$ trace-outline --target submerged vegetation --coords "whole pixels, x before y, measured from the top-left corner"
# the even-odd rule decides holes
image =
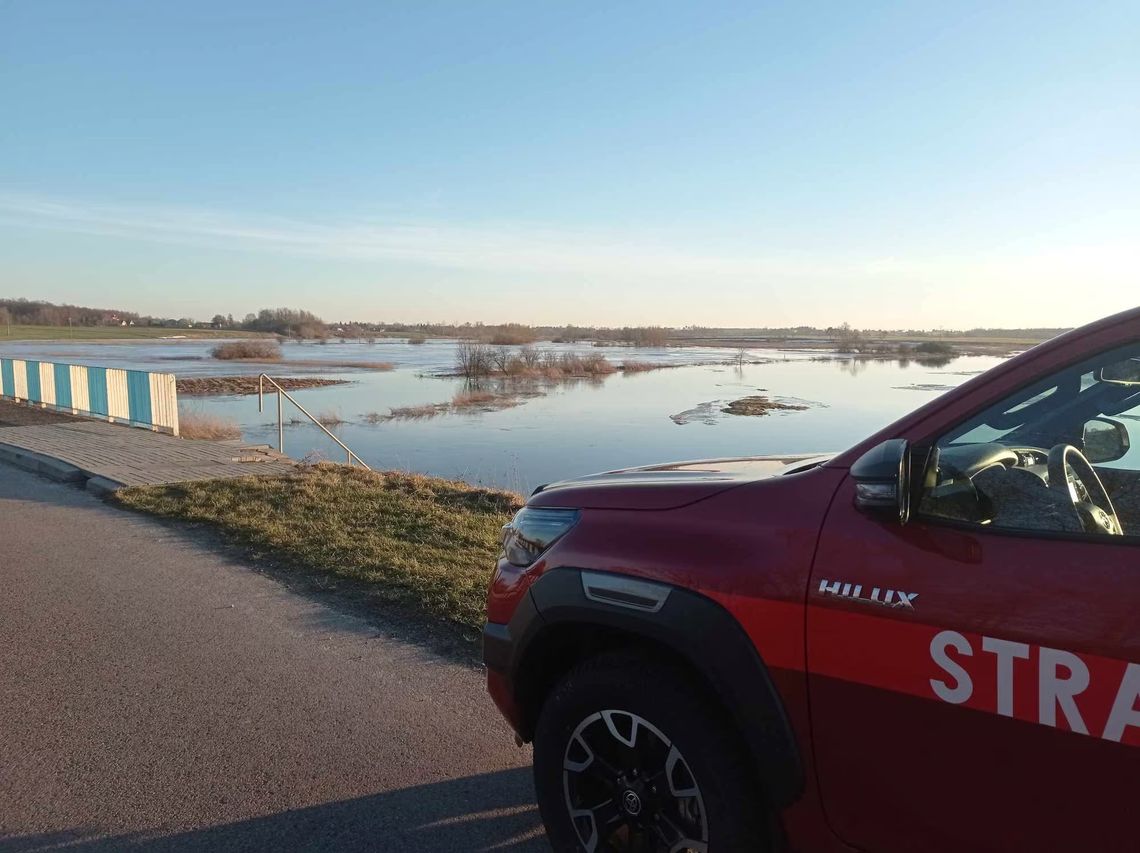
[[[507,346],[494,347],[477,342],[465,341],[458,344],[456,352],[456,374],[474,380],[491,377],[555,381],[604,376],[617,372],[618,368],[601,354],[580,355],[575,353],[561,353],[537,350],[531,347],[524,347],[514,350]]]
[[[435,404],[421,404],[408,406],[394,407],[390,409],[388,414],[383,414],[379,412],[372,412],[365,415],[365,420],[369,423],[375,424],[391,420],[421,420],[447,414],[450,410],[450,405],[446,403],[437,403]]]
[[[632,374],[677,366],[630,359],[617,366],[600,353],[583,354],[539,350],[530,346],[513,347],[508,345],[495,346],[477,341],[460,341],[456,348],[454,372],[444,375],[464,377],[468,387],[454,395],[451,401],[391,408],[387,413],[373,412],[363,417],[372,424],[395,420],[420,420],[450,414],[478,411],[495,411],[520,405],[525,399],[542,396],[552,384],[580,381],[599,381],[618,372]]]
[[[190,396],[244,395],[258,394],[259,389],[258,376],[185,377],[176,378],[176,387],[179,394]],[[287,391],[336,385],[347,384],[347,380],[312,377],[275,377],[275,381]],[[266,386],[265,393],[275,393],[273,386]]]
[[[365,420],[370,423],[378,423],[393,420],[421,420],[448,414],[478,411],[496,411],[520,405],[526,397],[535,396],[540,392],[517,387],[499,387],[495,388],[469,388],[457,392],[450,402],[417,405],[391,408],[387,415],[374,412],[365,416]]]
[[[625,374],[630,374],[646,372],[673,367],[678,367],[683,365],[657,363],[644,361],[630,360],[625,360],[620,366],[620,371]]]
[[[920,355],[947,356],[951,356],[956,354],[955,348],[950,344],[938,341],[927,341],[917,344],[914,348],[914,352]]]
[[[751,395],[727,403],[722,400],[708,401],[670,416],[670,420],[680,426],[696,423],[714,425],[720,421],[724,415],[743,416],[766,416],[773,412],[784,413],[801,411],[822,405],[811,401],[798,400],[794,398],[772,399],[764,395]]]
[[[756,395],[736,399],[720,410],[727,414],[746,416],[764,416],[773,411],[800,411],[808,409],[807,405],[788,403],[774,400],[762,395]]]
[[[281,347],[276,341],[266,339],[252,339],[219,344],[211,349],[210,354],[214,359],[225,360],[281,361],[282,355]]]
[[[470,389],[456,393],[451,402],[451,407],[456,410],[467,410],[474,409],[489,410],[509,407],[516,405],[521,401],[519,395],[511,391]]]
[[[380,602],[400,605],[451,626],[473,643],[483,621],[487,576],[499,550],[500,529],[522,502],[518,495],[436,478],[395,472],[375,473],[323,462],[285,476],[241,478],[124,489],[115,496],[123,506],[160,516],[205,524],[221,532],[233,544],[243,546],[285,568],[313,572],[357,582]]]
[[[310,359],[288,359],[285,364],[291,366],[311,368],[333,368],[374,371],[391,371],[396,367],[392,362],[360,360],[332,360]]]

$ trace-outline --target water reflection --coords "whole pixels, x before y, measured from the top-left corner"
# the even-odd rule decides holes
[[[406,469],[527,491],[544,482],[609,469],[681,459],[778,453],[807,453],[842,449],[952,386],[1001,361],[992,357],[962,357],[947,370],[929,360],[820,357],[819,353],[751,349],[738,361],[738,350],[707,348],[661,349],[605,348],[605,356],[618,365],[624,360],[688,366],[551,383],[498,380],[470,384],[458,377],[437,377],[454,366],[455,342],[432,341],[412,346],[402,339],[369,343],[287,344],[284,362],[269,369],[274,376],[319,374],[349,380],[347,385],[301,390],[293,394],[308,409],[341,420],[336,434],[374,467]],[[266,365],[217,363],[206,357],[211,343],[190,341],[132,344],[14,344],[0,346],[5,355],[167,371],[188,376],[258,373]],[[259,416],[256,397],[184,398],[183,407],[237,420],[247,441],[276,444],[277,432],[274,406]],[[717,413],[733,400],[756,395],[811,402],[811,408],[756,417],[725,415],[679,427],[669,416],[703,407]],[[286,451],[297,459],[314,452],[338,460],[342,452],[314,426],[301,422],[285,427]],[[397,367],[389,373],[321,369],[321,362],[388,361]],[[427,418],[390,418],[393,408],[443,406],[443,410]],[[583,353],[598,352],[587,344],[539,344],[540,348]],[[511,406],[501,406],[493,399],[501,394],[518,398]]]

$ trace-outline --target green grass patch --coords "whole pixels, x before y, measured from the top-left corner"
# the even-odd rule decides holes
[[[285,476],[240,478],[125,489],[117,493],[117,500],[126,507],[164,517],[211,525],[232,543],[244,546],[282,566],[319,571],[368,584],[383,600],[412,607],[421,614],[452,624],[473,639],[483,624],[486,590],[499,549],[500,528],[522,504],[519,495],[475,487],[464,483],[404,473],[379,473],[324,463]]]
[[[12,324],[10,335],[7,324],[0,324],[0,343],[10,340],[119,340],[181,337],[190,339],[213,338],[239,338],[262,337],[262,333],[228,330],[190,329],[147,327],[96,326],[88,327],[47,326]]]

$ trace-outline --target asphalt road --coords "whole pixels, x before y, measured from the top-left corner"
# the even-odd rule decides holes
[[[285,587],[184,533],[103,504],[85,493],[0,464],[0,853],[52,850],[386,850],[546,850],[533,800],[528,750],[519,750],[486,696],[478,671],[377,631],[374,626]]]

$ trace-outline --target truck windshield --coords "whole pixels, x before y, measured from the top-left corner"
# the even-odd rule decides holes
[[[963,424],[939,442],[943,446],[995,443],[1011,446],[1049,448],[1062,442],[1082,447],[1085,424],[1094,418],[1105,417],[1117,418],[1127,425],[1140,423],[1140,346],[1131,346],[1107,352],[1064,370],[1024,389]]]

